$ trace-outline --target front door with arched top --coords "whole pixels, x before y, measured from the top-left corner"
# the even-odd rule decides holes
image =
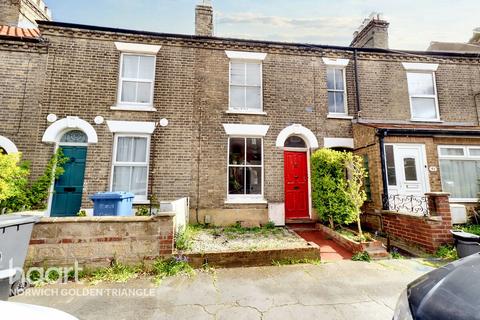
[[[81,208],[82,197],[87,151],[87,137],[84,132],[77,130],[73,130],[64,134],[60,141],[59,146],[68,160],[64,167],[64,173],[55,181],[54,190],[50,215],[54,217],[69,216],[75,216]]]
[[[285,200],[285,219],[296,219],[309,218],[309,185],[308,162],[308,150],[305,142],[302,138],[295,136],[291,136],[285,141],[284,150],[284,178]]]

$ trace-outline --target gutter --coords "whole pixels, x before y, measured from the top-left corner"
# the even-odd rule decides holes
[[[303,43],[297,43],[274,41],[254,40],[233,38],[204,36],[181,34],[164,33],[148,31],[123,29],[117,28],[97,26],[69,23],[49,21],[43,21],[37,20],[37,25],[44,27],[54,27],[76,29],[84,30],[136,35],[161,37],[203,41],[212,41],[239,42],[245,44],[271,46],[286,46],[309,50],[339,50],[352,52],[356,51],[360,52],[375,53],[384,53],[410,55],[433,56],[472,58],[479,58],[478,53],[460,53],[456,52],[428,51],[395,50],[379,48],[357,48],[346,46],[324,45],[319,45]]]
[[[408,129],[404,129],[382,128],[377,128],[377,136],[382,136],[384,137],[388,135],[393,136],[439,136],[437,135],[445,136],[480,137],[480,131],[456,130],[434,129],[414,129],[416,128]]]

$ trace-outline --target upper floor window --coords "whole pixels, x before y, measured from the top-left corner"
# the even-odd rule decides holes
[[[155,111],[153,105],[155,74],[156,56],[161,46],[119,42],[115,42],[117,49],[121,51],[118,88],[117,105],[112,107],[112,109],[142,111]]]
[[[327,76],[328,109],[328,117],[346,117],[348,113],[347,99],[346,90],[346,78],[345,69],[348,64],[349,60],[347,59],[341,59],[323,58],[323,62],[326,64]]]
[[[129,54],[123,53],[121,59],[121,66],[119,90],[119,102],[122,104],[137,104],[152,105],[154,84],[155,62],[155,56]]]
[[[266,58],[266,54],[246,52],[226,51],[227,55],[230,59],[229,90],[229,112],[248,113],[263,113],[262,70],[262,60]]]
[[[327,67],[327,80],[328,102],[328,109],[330,114],[346,114],[345,84],[345,69],[341,68],[331,67]]]
[[[437,121],[440,119],[439,115],[438,102],[435,78],[435,71],[439,65],[435,64],[408,63],[403,63],[404,66],[407,71],[407,78],[412,120],[423,121]]]

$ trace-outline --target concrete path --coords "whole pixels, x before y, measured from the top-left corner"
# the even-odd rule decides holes
[[[280,319],[284,320],[293,319],[391,319],[397,298],[408,283],[431,269],[414,260],[387,260],[368,263],[343,260],[319,265],[302,265],[270,267],[227,269],[220,269],[210,272],[200,272],[192,278],[178,277],[165,280],[159,287],[155,287],[149,279],[137,279],[124,284],[102,284],[92,287],[79,284],[48,286],[38,289],[29,289],[24,295],[11,298],[11,301],[30,303],[58,308],[83,319],[121,320],[125,319],[226,319],[230,320],[243,319]],[[151,289],[151,296],[112,296],[106,289]],[[94,295],[72,295],[72,291],[85,289],[95,289]],[[71,293],[61,297],[61,289]],[[44,296],[32,296],[43,291]]]

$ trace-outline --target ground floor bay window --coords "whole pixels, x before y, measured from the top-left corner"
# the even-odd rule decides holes
[[[441,179],[443,191],[451,193],[450,198],[454,201],[476,201],[480,188],[480,147],[464,146],[438,146]]]
[[[111,191],[117,191],[130,192],[135,195],[135,202],[147,201],[148,164],[150,136],[144,135],[129,135],[115,134],[114,152],[112,168],[112,176]]]

